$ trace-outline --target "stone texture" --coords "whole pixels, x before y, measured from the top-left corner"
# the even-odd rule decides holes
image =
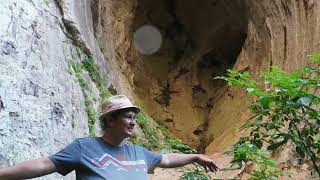
[[[62,13],[62,20],[67,29],[68,29],[69,37],[74,40],[76,44],[82,48],[85,52],[87,54],[93,57],[96,61],[100,69],[99,69],[102,76],[105,81],[106,86],[110,86],[109,74],[108,61],[106,61],[105,56],[102,52],[94,33],[94,25],[93,27],[94,21],[99,18],[95,16],[95,11],[91,11],[94,10],[95,6],[92,2],[92,0],[83,0],[79,1],[71,0],[57,0],[57,1]]]
[[[285,0],[265,0],[261,1],[247,0],[223,1],[224,0],[198,2],[181,0],[167,1],[154,1],[142,0],[130,1],[120,0],[116,1],[104,0],[98,2],[100,18],[96,24],[97,34],[102,38],[102,43],[107,50],[110,63],[116,77],[116,87],[122,91],[133,95],[147,110],[151,117],[167,126],[173,134],[188,144],[208,153],[225,149],[241,135],[237,129],[250,115],[247,109],[252,98],[245,96],[243,91],[228,88],[224,82],[211,79],[215,76],[224,75],[227,68],[251,72],[256,78],[259,71],[269,69],[271,65],[277,65],[289,71],[308,63],[306,55],[320,50],[319,12],[319,1],[311,0],[299,0],[295,1]],[[132,46],[132,39],[134,31],[143,25],[153,25],[161,31],[163,38],[163,46],[155,55],[147,56],[141,54]]]
[[[110,79],[110,68],[94,33],[94,25],[97,15],[95,9],[96,5],[89,0],[80,1],[70,0],[59,0],[55,1],[49,0],[38,1],[32,0],[5,0],[0,2],[0,98],[4,105],[4,109],[0,108],[0,167],[12,166],[23,161],[51,155],[67,145],[76,138],[88,135],[88,119],[84,102],[83,92],[91,92],[93,107],[99,111],[100,102],[99,91],[87,72],[82,73],[88,85],[82,90],[73,70],[70,66],[71,61],[79,63],[87,56],[93,57],[98,65],[106,86],[114,92],[118,91],[112,86]],[[42,177],[37,179],[74,179],[76,174],[72,173],[65,177],[55,174]],[[96,122],[96,133],[100,134],[99,122]],[[142,133],[141,129],[137,128],[137,135]],[[117,78],[117,73],[111,75]]]
[[[312,0],[286,1],[256,1],[250,0],[246,2],[248,10],[248,27],[247,38],[233,69],[239,70],[248,68],[250,72],[256,75],[259,71],[269,69],[271,65],[276,65],[287,71],[291,71],[297,68],[308,64],[307,55],[311,53],[320,51],[320,8],[320,2]],[[214,137],[214,141],[207,147],[207,153],[224,149],[239,136],[237,129],[241,123],[249,117],[248,108],[250,101],[240,90],[230,90],[230,92],[222,97],[213,108],[210,113],[209,129],[209,133]],[[222,121],[225,123],[220,123]]]
[[[54,1],[14,0],[5,0],[0,2],[0,95],[5,109],[0,112],[0,166],[3,167],[11,166],[26,160],[47,156],[56,152],[76,138],[84,136],[88,134],[87,116],[85,109],[83,94],[76,77],[68,73],[69,69],[68,65],[68,61],[72,59],[78,62],[80,62],[84,55],[68,36],[58,4]],[[74,172],[64,178],[57,174],[47,176],[37,179],[75,179]],[[75,128],[71,127],[74,120]],[[78,11],[82,11],[80,6]],[[82,8],[85,9],[85,4]]]

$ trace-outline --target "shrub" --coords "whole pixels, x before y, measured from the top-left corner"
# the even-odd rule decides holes
[[[228,77],[218,77],[215,79],[222,79],[227,81],[229,85],[246,89],[248,93],[257,97],[256,101],[249,107],[254,115],[247,122],[243,127],[249,131],[249,135],[240,139],[237,148],[233,149],[233,153],[235,160],[236,151],[241,147],[246,147],[243,145],[250,145],[260,150],[265,145],[269,151],[274,151],[290,141],[295,145],[293,151],[303,159],[312,163],[315,171],[320,175],[319,163],[320,153],[320,113],[319,111],[320,99],[317,92],[320,88],[320,54],[314,54],[309,57],[314,63],[314,67],[306,67],[300,68],[291,73],[287,73],[275,66],[269,71],[260,73],[260,76],[265,79],[265,83],[261,84],[251,78],[249,72],[239,72],[232,70],[228,70]],[[256,161],[255,163],[259,165],[268,165],[266,161]],[[249,160],[245,158],[240,161],[234,161],[239,164]],[[271,174],[265,173],[264,176],[271,176]],[[249,150],[245,155],[251,155]]]

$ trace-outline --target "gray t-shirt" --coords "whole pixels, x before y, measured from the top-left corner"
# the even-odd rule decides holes
[[[162,159],[162,155],[154,153],[142,147],[128,144],[123,144],[117,147],[112,146],[106,143],[102,138],[96,137],[86,137],[77,139],[59,152],[49,157],[49,158],[55,165],[59,174],[65,175],[74,170],[76,171],[77,180],[96,180],[107,179],[116,180],[129,179],[138,180],[147,179],[147,172],[152,171],[157,166],[158,166]]]

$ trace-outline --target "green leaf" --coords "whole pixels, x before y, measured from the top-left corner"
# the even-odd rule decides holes
[[[273,160],[269,159],[265,159],[264,162],[264,164],[272,167],[276,167],[277,166],[275,162]]]
[[[246,89],[248,93],[250,93],[254,91],[256,89],[252,88],[248,88]]]
[[[308,73],[312,71],[312,68],[308,67],[304,67],[303,70],[305,73]]]
[[[260,149],[261,148],[263,144],[262,140],[252,140],[251,143]]]
[[[250,107],[251,112],[257,114],[260,112],[260,109],[258,104],[252,104]]]
[[[320,53],[317,53],[307,56],[313,61],[317,63],[320,63]]]
[[[284,140],[276,143],[270,145],[270,147],[269,145],[267,149],[270,150],[274,150],[286,143],[287,143],[288,139],[286,137]]]
[[[297,146],[296,148],[296,152],[301,156],[299,157],[305,158],[305,153],[304,148],[300,147],[302,146]]]
[[[273,100],[273,97],[271,96],[261,96],[258,101],[259,101],[259,102],[262,106],[263,108],[268,109],[270,104]]]

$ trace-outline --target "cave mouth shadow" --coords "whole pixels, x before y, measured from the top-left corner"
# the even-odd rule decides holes
[[[218,66],[222,64],[232,68],[243,46],[247,36],[248,19],[247,14],[247,10],[245,2],[241,0],[214,0],[205,0],[198,2],[191,0],[158,0],[154,1],[144,0],[138,0],[137,7],[133,24],[133,31],[144,25],[152,25],[158,28],[162,34],[163,42],[162,47],[156,56],[162,56],[170,59],[169,65],[173,66],[190,54],[197,54],[201,62],[199,68],[209,68],[212,66]]]
[[[144,25],[152,25],[159,29],[162,35],[163,41],[161,49],[156,53],[150,56],[141,55],[144,62],[139,64],[141,69],[146,69],[151,67],[151,73],[145,72],[149,78],[159,82],[159,92],[163,94],[155,94],[151,99],[165,108],[170,107],[170,101],[174,96],[180,92],[175,92],[170,88],[175,87],[175,83],[185,77],[193,77],[184,79],[190,83],[193,92],[189,95],[194,99],[191,106],[197,108],[200,112],[205,114],[205,121],[208,121],[209,112],[213,106],[226,91],[226,83],[220,80],[213,81],[212,78],[216,76],[226,75],[226,69],[232,69],[237,60],[247,38],[248,24],[248,11],[245,0],[205,0],[201,1],[185,0],[138,0],[132,27],[132,32]],[[205,136],[207,128],[203,127],[200,129],[193,129],[192,134],[199,137]],[[162,67],[167,67],[166,72],[154,74],[153,71],[158,71]],[[148,91],[150,87],[147,85],[138,87],[143,92]],[[143,98],[148,98],[144,93],[139,96]],[[198,84],[194,84],[194,79],[195,76]],[[155,56],[158,61],[156,64],[154,61]],[[165,119],[160,121],[166,122]],[[202,123],[207,124],[208,122]]]

